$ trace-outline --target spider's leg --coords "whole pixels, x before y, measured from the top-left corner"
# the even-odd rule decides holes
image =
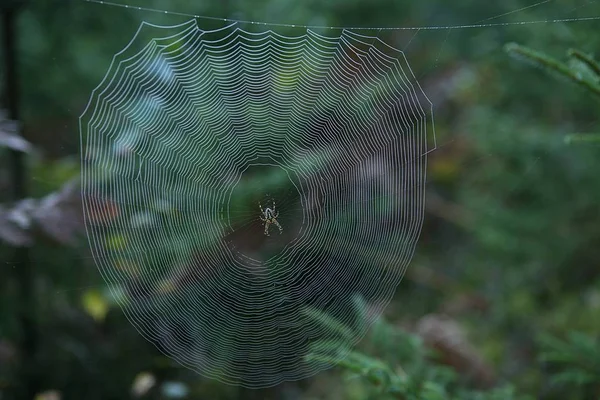
[[[270,222],[267,220],[265,223],[264,235],[269,236],[268,230],[269,228]]]
[[[281,226],[275,218],[273,218],[272,223],[276,225],[278,228],[280,232],[280,234],[283,230]]]

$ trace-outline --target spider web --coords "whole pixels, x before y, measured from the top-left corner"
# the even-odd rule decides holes
[[[200,374],[229,383],[256,388],[304,378],[333,365],[308,356],[318,345],[337,343],[333,356],[341,361],[390,300],[412,256],[423,222],[426,155],[435,146],[432,106],[418,84],[403,54],[376,37],[345,30],[329,37],[307,28],[298,36],[286,36],[273,30],[247,31],[234,24],[215,30],[203,30],[193,21],[174,26],[160,26],[143,23],[135,38],[116,56],[102,83],[96,88],[81,119],[83,202],[89,241],[98,268],[136,330],[168,356]],[[281,231],[272,223],[266,236],[263,209],[274,208]],[[106,201],[118,206],[118,215],[106,213]],[[379,305],[365,310],[365,302]]]

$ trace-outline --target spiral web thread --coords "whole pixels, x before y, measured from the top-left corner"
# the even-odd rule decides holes
[[[205,376],[255,389],[310,376],[332,365],[306,355],[330,344],[341,344],[332,354],[340,361],[390,300],[412,256],[423,221],[426,155],[434,141],[432,106],[420,88],[402,52],[390,47],[377,38],[345,30],[336,36],[325,36],[306,29],[299,36],[287,36],[273,31],[249,32],[234,24],[218,30],[204,31],[193,22],[166,27],[143,23],[134,39],[116,57],[81,118],[83,202],[89,241],[98,268],[135,328],[170,358]],[[274,204],[281,231],[272,223],[266,237],[262,210]]]

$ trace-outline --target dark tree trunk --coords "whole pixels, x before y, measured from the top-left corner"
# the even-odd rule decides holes
[[[15,389],[15,398],[21,399],[33,399],[39,388],[39,384],[35,361],[36,357],[37,337],[35,325],[35,302],[32,266],[30,262],[28,249],[25,247],[15,248],[14,259],[14,269],[19,288],[19,296],[16,302],[19,324],[19,352],[20,368],[16,374],[17,382]],[[5,80],[4,85],[5,93],[4,100],[9,119],[18,121],[20,117],[19,112],[18,83],[16,52],[16,19],[18,12],[18,5],[23,2],[9,2],[2,7],[3,44],[5,71]],[[15,201],[25,198],[27,194],[26,182],[25,153],[13,150],[9,150],[11,174],[12,197]]]

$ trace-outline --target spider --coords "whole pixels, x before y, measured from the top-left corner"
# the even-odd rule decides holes
[[[282,233],[283,229],[279,223],[276,219],[278,216],[278,212],[276,212],[275,203],[273,200],[273,208],[268,208],[263,209],[259,202],[259,207],[262,215],[260,217],[261,221],[265,222],[264,231],[265,236],[269,236],[269,225],[273,224],[278,227],[280,234]]]

